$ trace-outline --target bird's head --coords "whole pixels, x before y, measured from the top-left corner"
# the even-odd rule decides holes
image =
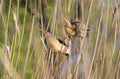
[[[45,34],[47,33],[48,32],[42,29],[39,30],[44,34]]]
[[[68,27],[73,28],[70,22],[65,18],[64,17],[65,24],[66,22],[66,27]]]

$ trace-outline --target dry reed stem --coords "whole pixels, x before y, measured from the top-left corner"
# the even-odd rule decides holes
[[[25,24],[26,20],[27,8],[28,3],[26,2],[25,6],[25,10],[23,22],[23,26],[21,34],[20,38],[21,37],[18,50],[18,54],[16,62],[15,68],[17,68],[19,62],[20,56],[20,52],[22,44],[24,34]],[[28,0],[26,0],[26,1],[27,1]]]
[[[4,4],[3,0],[1,0],[0,7],[0,18],[2,16],[3,12],[3,4]]]
[[[0,59],[4,67],[4,68],[10,77],[10,78],[15,79],[21,79],[19,75],[13,66],[7,55],[8,54],[4,51],[7,50],[3,45],[0,45],[0,51],[1,49],[0,54]],[[7,76],[6,75],[6,77],[7,77]]]
[[[115,50],[117,38],[117,30],[118,26],[117,25],[117,21],[115,27],[114,40],[114,44],[112,53],[111,58],[109,63],[110,67],[109,65],[105,78],[106,79],[107,79],[107,78],[109,74],[109,72],[111,68],[110,68],[112,64],[113,60],[113,57],[115,53]],[[115,17],[115,19],[116,19],[116,18]],[[112,21],[112,23],[113,23],[113,22]]]
[[[106,22],[105,22],[106,24],[102,31],[102,33],[101,35],[100,29],[100,24],[102,20],[102,16],[103,18],[103,23],[104,21],[104,14],[100,12],[100,19],[99,16],[99,12],[97,17],[96,17],[93,25],[95,25],[97,21],[96,21],[99,17],[99,25],[98,26],[97,31],[98,31],[96,39],[95,45],[94,51],[87,51],[87,53],[94,52],[92,60],[88,74],[86,73],[88,72],[83,72],[86,70],[84,69],[83,69],[82,74],[86,78],[86,74],[88,75],[87,77],[88,79],[93,78],[100,78],[98,79],[104,78],[108,79],[107,78],[111,77],[111,73],[113,78],[119,79],[120,69],[120,63],[119,61],[120,57],[120,53],[116,58],[115,65],[114,67],[113,61],[114,60],[113,55],[115,54],[116,56],[116,44],[119,37],[117,37],[117,32],[119,36],[119,34],[117,29],[119,29],[119,18],[113,18],[112,24],[111,25],[109,23],[112,19],[109,20],[109,13],[108,9],[109,9],[110,2],[111,1],[107,0],[107,11],[104,12],[107,12],[105,18]],[[62,78],[73,79],[71,78],[79,79],[81,72],[78,71],[81,69],[86,67],[79,67],[82,65],[84,66],[85,61],[82,62],[84,63],[80,63],[81,54],[83,54],[83,60],[84,60],[84,56],[87,54],[81,53],[84,45],[83,43],[85,38],[81,39],[80,49],[78,46],[74,46],[73,44],[73,48],[78,52],[80,52],[79,56],[77,56],[75,63],[74,65],[74,60],[72,63],[72,56],[71,58],[71,62],[67,61],[69,62],[60,61],[58,57],[60,56],[53,57],[55,56],[53,52],[51,50],[49,51],[45,45],[43,37],[43,34],[41,39],[42,39],[43,44],[42,47],[39,48],[43,50],[42,51],[38,51],[36,52],[40,52],[42,57],[42,62],[40,62],[40,58],[36,58],[38,63],[33,65],[36,67],[36,70],[33,69],[32,75],[31,79],[40,79],[38,78],[45,79],[50,79],[57,78],[64,79]],[[51,19],[49,19],[49,23],[47,25],[47,29],[49,29],[51,25],[51,30],[53,34],[57,35],[58,33],[59,27],[56,25],[59,25],[57,14],[60,11],[56,9],[62,8],[60,7],[65,4],[65,8],[67,7],[68,10],[63,11],[64,14],[68,14],[63,16],[70,18],[71,16],[71,9],[73,9],[74,0],[70,0],[67,5],[67,1],[62,2],[64,3],[59,3],[59,0],[54,0],[56,1],[54,5],[54,12],[52,16],[51,14]],[[37,47],[35,46],[34,45],[30,55],[30,49],[32,37],[30,33],[29,43],[27,51],[27,53],[24,68],[23,73],[23,77],[21,78],[26,78],[27,74],[25,74],[27,70],[26,70],[28,66],[32,67],[30,65],[31,61],[32,63],[33,49]],[[23,35],[24,37],[24,32],[26,20],[27,9],[27,5],[28,3],[26,1],[25,8],[24,21],[22,30],[21,35],[18,51],[18,54],[15,66],[15,68],[16,70],[19,65],[20,61],[19,60],[21,55],[20,55],[23,39],[24,41]],[[111,60],[110,58],[110,62],[107,63],[106,60],[110,56],[105,53],[109,51],[108,47],[111,42],[111,41],[109,42],[109,36],[107,35],[109,32],[108,26],[110,25],[110,27],[110,29],[112,25],[116,24],[112,41],[114,41],[113,49],[112,50],[112,54],[110,54]],[[9,44],[8,43],[8,26],[10,21],[11,6],[11,2],[12,0],[9,1],[9,9],[7,17],[7,22],[4,16],[6,15],[2,15],[3,24],[5,29],[5,45]],[[10,52],[12,56],[12,62],[14,59],[16,46],[17,40],[17,31],[12,38],[12,43],[10,46]],[[90,0],[87,5],[91,2],[90,5],[89,12],[84,14],[88,14],[87,19],[86,27],[87,29],[89,22],[90,24],[91,14],[93,17],[92,13],[95,14],[91,10],[95,8],[93,7],[97,5],[92,2],[99,2],[94,0]],[[19,16],[20,0],[18,0],[17,3],[16,17],[18,18]],[[44,19],[45,19],[43,15],[42,14],[40,18],[41,20],[42,29],[44,26]],[[62,66],[61,63],[65,63],[67,65],[71,65],[67,67]],[[98,61],[97,65],[94,59],[99,60],[99,57],[100,57],[100,64],[99,61]],[[8,75],[4,74],[5,78],[9,78],[12,76],[5,77]],[[71,71],[73,67],[75,67],[74,71]],[[90,29],[90,31],[92,30],[93,34],[95,32],[93,31],[95,30]],[[64,76],[63,77],[63,73],[60,72],[65,72]],[[43,0],[38,0],[38,2],[42,1]],[[93,36],[95,35],[91,35],[91,39]],[[63,67],[65,70],[60,70],[62,69]],[[102,43],[104,43],[103,46],[102,48]],[[8,72],[9,71],[5,71],[4,73]],[[109,72],[112,70],[113,70],[113,72]],[[60,10],[61,14],[62,13],[61,11],[63,10]],[[86,44],[89,45],[88,47],[92,45]],[[62,28],[64,27],[60,27],[60,29]],[[109,65],[113,65],[113,66],[109,66]],[[64,30],[63,28],[62,32]],[[70,63],[71,63],[72,64],[67,64]],[[67,70],[68,68],[68,71],[65,71]],[[84,78],[84,77],[80,77],[82,78]],[[38,6],[41,4],[37,5]],[[32,28],[31,30],[33,31]],[[103,48],[102,50],[100,49]],[[93,54],[88,54],[91,55]],[[98,55],[103,55],[101,56]],[[85,58],[88,59],[90,58]],[[92,78],[91,76],[92,73]],[[59,6],[60,4],[61,6]],[[112,30],[111,32],[113,32]],[[101,36],[100,38],[100,34]],[[89,41],[91,41],[90,39]],[[91,48],[90,50],[92,50]],[[94,65],[95,63],[95,67]],[[115,70],[114,68],[115,66]],[[77,17],[78,19],[78,16]],[[96,28],[95,29],[96,31]],[[34,61],[34,58],[33,59]],[[11,64],[12,66],[12,63]]]
[[[8,29],[9,19],[11,8],[11,0],[9,2],[9,7],[8,11],[7,22],[4,16],[2,14],[3,25],[4,23],[3,27],[4,25],[5,31],[5,45],[8,46]],[[4,70],[4,78],[8,78],[7,77],[5,73],[6,73]],[[10,58],[11,54],[11,53],[9,52],[8,54]],[[6,50],[5,52],[7,53]]]
[[[12,54],[12,59],[11,57],[12,60],[12,64],[13,62],[14,56],[16,52],[15,51],[16,44],[17,40],[17,36],[18,36],[18,40],[20,40],[20,30],[18,24],[18,19],[14,11],[13,14],[15,26],[15,30],[16,30],[14,35],[13,36],[13,41],[12,42],[13,46],[11,50]]]
[[[28,61],[30,50],[30,48],[32,40],[33,33],[34,25],[35,21],[34,23],[35,19],[35,16],[33,16],[33,19],[31,28],[29,40],[28,47],[27,51],[26,56],[24,67],[23,72],[22,79],[26,78],[25,77],[27,67]]]
[[[120,57],[120,51],[119,49],[117,59],[114,71],[113,72],[113,78],[111,79],[116,79],[117,69],[119,70],[120,65],[119,67],[120,61],[119,63]]]
[[[61,65],[65,58],[64,59],[63,55],[60,54],[57,62],[56,63],[56,64],[52,72],[54,72],[52,74],[55,78],[56,74],[58,74],[59,70],[59,69],[61,66]]]
[[[82,52],[80,52],[77,60],[74,68],[73,74],[72,74],[74,79],[76,79],[78,75],[78,71],[80,66],[81,63],[82,65],[81,57],[82,59]],[[80,63],[80,61],[81,61],[81,62]]]
[[[92,71],[92,68],[94,61],[97,51],[97,46],[100,33],[100,26],[102,18],[103,10],[104,9],[102,8],[100,20],[99,22],[97,35],[95,45],[93,56],[92,60],[89,71],[88,78],[89,79]],[[103,7],[103,3],[102,6]]]

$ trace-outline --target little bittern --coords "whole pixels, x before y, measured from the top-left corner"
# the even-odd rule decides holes
[[[64,17],[65,24],[66,22],[65,26],[65,30],[68,35],[73,37],[77,36],[78,37],[82,37],[82,39],[85,35],[86,37],[86,32],[85,28],[86,28],[85,24],[82,23],[78,21],[74,22],[70,22],[66,19]],[[88,29],[87,28],[87,30],[88,30]]]
[[[54,52],[58,53],[62,53],[64,55],[68,56],[69,52],[68,51],[68,47],[63,41],[59,39],[59,40],[54,37],[53,35],[46,31],[42,29],[39,30],[45,35],[45,37],[47,42],[49,46]]]
[[[72,26],[72,25],[68,20],[64,18],[65,24],[66,22],[65,29],[66,33],[70,36],[74,36],[73,37],[76,35],[76,31],[75,27]]]

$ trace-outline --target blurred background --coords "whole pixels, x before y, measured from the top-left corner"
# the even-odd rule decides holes
[[[120,79],[120,0],[0,0],[0,79]],[[58,70],[54,71],[54,68],[56,68],[56,63],[59,59],[58,55],[52,51],[47,48],[49,48],[46,43],[44,36],[40,31],[40,28],[46,30],[52,34],[57,38],[59,38],[63,40],[68,39],[67,35],[65,31],[65,23],[63,18],[65,18],[72,22],[78,21],[85,24],[89,29],[86,36],[82,41],[82,44],[80,39],[76,37],[76,38],[72,39],[71,54],[70,58],[63,60]],[[78,59],[83,55],[82,60]],[[52,73],[57,73],[53,76]]]

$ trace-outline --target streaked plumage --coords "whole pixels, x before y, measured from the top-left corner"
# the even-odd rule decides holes
[[[77,36],[78,37],[82,37],[82,39],[85,35],[86,37],[86,32],[85,28],[86,28],[85,24],[82,23],[78,21],[74,22],[72,22],[72,23],[68,21],[68,20],[64,18],[65,24],[66,22],[65,26],[65,30],[68,35],[73,37]],[[86,30],[89,31],[89,29]],[[73,27],[73,25],[74,25],[74,26]]]
[[[71,36],[75,36],[76,35],[76,31],[74,27],[72,25],[68,20],[64,18],[65,24],[66,22],[65,29],[66,33]]]
[[[65,55],[66,55],[70,52],[67,52],[68,48],[68,46],[67,46],[63,43],[62,43],[61,39],[59,43],[59,39],[58,41],[53,35],[46,31],[42,29],[39,30],[45,35],[45,37],[47,42],[49,46],[53,51],[57,53],[61,53]]]

